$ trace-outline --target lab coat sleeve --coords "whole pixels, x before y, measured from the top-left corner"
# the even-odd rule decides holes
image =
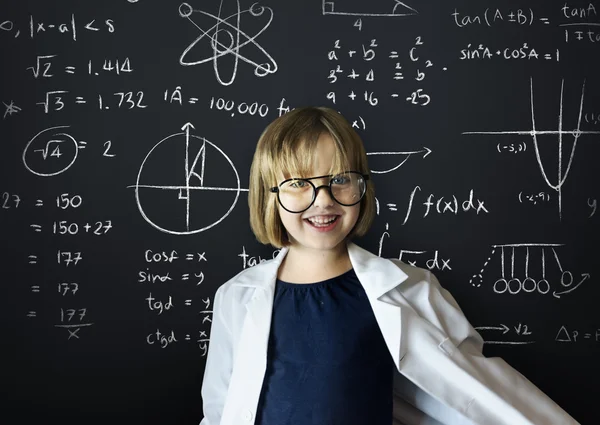
[[[232,335],[231,330],[227,323],[223,310],[223,287],[220,287],[216,292],[213,303],[213,310],[208,352],[201,391],[204,417],[199,425],[219,425],[221,420],[222,415],[232,370]]]
[[[393,415],[392,425],[445,425],[418,409],[411,403],[405,399],[405,394],[393,393]],[[445,413],[449,413],[447,409]],[[451,424],[455,422],[447,422]]]
[[[421,316],[437,327],[443,330],[462,355],[461,359],[474,376],[478,376],[482,384],[482,393],[477,397],[469,408],[470,416],[483,417],[489,412],[501,416],[501,412],[512,409],[519,412],[525,424],[578,425],[576,421],[524,376],[499,357],[485,357],[482,352],[483,348],[483,339],[467,320],[458,304],[449,291],[442,287],[433,273],[425,270],[426,276],[425,282],[427,286],[418,290],[421,300],[418,304]]]

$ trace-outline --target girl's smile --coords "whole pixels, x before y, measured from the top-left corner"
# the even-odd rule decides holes
[[[309,226],[313,227],[316,231],[321,232],[327,232],[333,230],[338,222],[339,215],[320,215],[307,218],[303,219],[308,223]]]

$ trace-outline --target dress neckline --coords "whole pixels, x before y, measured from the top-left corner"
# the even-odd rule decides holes
[[[276,283],[281,285],[285,287],[296,288],[305,288],[310,287],[323,286],[332,283],[338,280],[349,276],[350,275],[354,274],[354,269],[352,268],[347,271],[337,276],[332,277],[327,279],[315,282],[309,283],[294,283],[285,281],[278,278],[276,279]]]

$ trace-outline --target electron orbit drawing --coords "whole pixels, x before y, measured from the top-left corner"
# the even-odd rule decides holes
[[[496,262],[500,270],[500,278],[496,279],[492,288],[495,293],[514,295],[521,293],[533,293],[541,295],[550,294],[557,298],[572,292],[592,276],[588,273],[581,273],[579,277],[575,277],[574,273],[564,268],[560,260],[557,250],[563,244],[525,243],[515,244],[492,245],[492,251],[479,273],[472,276],[469,283],[475,287],[485,286],[484,281],[484,274],[491,274],[495,272],[489,270],[488,265],[492,262]],[[548,264],[547,257],[551,257],[554,261]],[[548,276],[550,274],[560,276],[554,279]],[[537,271],[532,271],[531,263],[533,263]],[[552,264],[553,270],[547,270]],[[495,255],[499,251],[500,256]]]
[[[26,169],[37,176],[48,177],[59,175],[68,169],[75,163],[80,149],[85,149],[86,142],[78,141],[64,130],[69,128],[69,126],[54,126],[41,131],[34,136],[26,145],[23,151],[22,158],[23,163]]]
[[[152,226],[162,232],[177,235],[190,235],[210,229],[225,219],[236,205],[240,192],[249,190],[241,188],[238,172],[230,159],[219,147],[203,137],[191,133],[194,128],[191,123],[186,123],[182,128],[183,132],[170,135],[159,142],[148,152],[139,169],[136,184],[128,187],[135,187],[135,197],[138,208],[143,218]]]
[[[372,11],[366,12],[351,11],[347,10],[342,11],[336,9],[336,2],[330,1],[322,0],[322,15],[336,15],[362,17],[397,17],[417,15],[418,11],[405,3],[398,0],[385,0],[386,5],[382,12],[376,12]],[[373,10],[373,4],[381,3],[381,1],[371,1],[369,4],[369,9]]]
[[[534,96],[533,79],[530,77],[530,96],[531,122],[532,126],[530,130],[506,131],[470,132],[464,132],[461,134],[474,135],[520,135],[531,136],[533,142],[537,163],[543,178],[548,187],[558,192],[558,202],[559,218],[562,219],[562,188],[570,172],[579,138],[583,135],[599,135],[600,131],[580,131],[583,112],[583,108],[585,89],[585,79],[582,85],[577,128],[573,130],[563,130],[563,106],[564,78],[561,83],[560,96],[560,103],[558,117],[558,130],[537,130],[536,123],[534,105]],[[538,138],[541,135],[558,135],[558,175],[556,183],[552,183],[547,175],[546,168],[541,159]],[[570,152],[566,170],[563,176],[563,135],[569,135],[573,137],[573,145]]]
[[[219,83],[226,86],[232,84],[236,77],[239,60],[243,61],[253,66],[255,76],[262,77],[277,72],[278,66],[276,62],[256,40],[270,25],[273,19],[273,10],[265,6],[261,6],[256,3],[252,4],[249,9],[241,10],[239,0],[235,0],[235,12],[227,17],[222,18],[225,0],[221,0],[218,11],[216,15],[202,10],[195,10],[187,3],[182,3],[179,8],[179,15],[185,18],[199,30],[200,34],[184,51],[180,57],[179,63],[184,66],[191,66],[203,64],[212,61],[215,75]],[[262,27],[255,35],[251,36],[241,30],[242,16],[246,18],[267,18]],[[205,30],[197,22],[192,19],[194,13],[207,17],[214,23],[211,27]],[[222,77],[222,70],[224,59],[228,56],[233,56],[233,62],[227,62],[232,68],[229,79]],[[242,54],[242,49],[247,50],[252,47],[253,55],[261,58],[250,57],[250,54]],[[205,52],[204,56],[199,52],[202,47],[200,42],[205,42]],[[193,60],[188,57],[193,54],[202,59]],[[227,0],[233,5],[233,0]]]

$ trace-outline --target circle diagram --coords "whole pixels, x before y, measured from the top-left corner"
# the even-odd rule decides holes
[[[135,196],[138,208],[144,219],[155,228],[166,233],[178,235],[187,235],[202,232],[215,226],[227,217],[236,205],[241,190],[238,172],[230,159],[219,147],[202,137],[190,134],[191,124],[187,124],[182,128],[186,131],[170,135],[155,145],[144,158],[139,170],[135,187]]]

